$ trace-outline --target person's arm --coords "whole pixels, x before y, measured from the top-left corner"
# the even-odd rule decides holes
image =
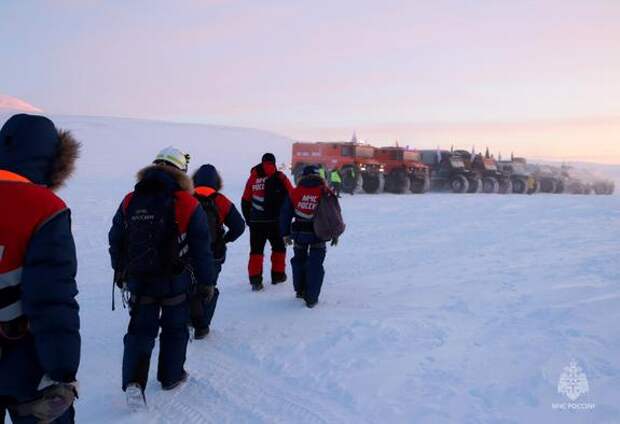
[[[245,219],[246,223],[250,223],[250,219],[252,204],[252,185],[254,180],[254,176],[252,174],[248,180],[247,180],[243,195],[242,196],[241,202],[243,218]]]
[[[79,331],[80,327],[79,308],[75,298],[78,292],[76,283],[77,261],[74,241],[71,231],[70,210],[64,209],[41,226],[31,238],[25,257],[21,282],[23,311],[28,319],[31,333],[33,337],[38,360],[46,376],[52,381],[69,383],[75,381],[80,359],[81,341]]]
[[[199,285],[213,286],[215,282],[214,264],[213,255],[211,249],[211,240],[208,223],[208,218],[202,207],[198,203],[191,216],[187,231],[187,239],[192,262],[193,271]]]
[[[286,197],[280,211],[280,230],[282,237],[286,237],[290,235],[291,231],[291,222],[294,216],[292,203],[290,197]]]
[[[283,184],[288,194],[288,198],[292,198],[292,195],[294,187],[293,186],[289,179],[284,173],[280,173],[280,177]]]
[[[111,260],[111,264],[114,271],[119,272],[123,272],[125,267],[124,260],[125,232],[125,226],[123,209],[123,205],[121,204],[116,213],[113,219],[112,226],[108,234],[109,246],[109,252]]]
[[[224,242],[229,243],[233,242],[241,236],[245,230],[245,222],[243,218],[235,206],[235,205],[228,201],[228,210],[225,216],[224,220],[224,224],[228,229],[224,237]]]

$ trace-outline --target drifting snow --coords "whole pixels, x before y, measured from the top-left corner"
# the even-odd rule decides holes
[[[324,291],[317,309],[307,310],[295,296],[290,283],[251,293],[246,276],[248,236],[231,246],[220,282],[221,297],[208,339],[190,344],[188,358],[189,383],[172,392],[162,392],[155,379],[156,350],[147,391],[150,411],[132,416],[127,410],[120,386],[123,335],[129,318],[125,310],[110,311],[111,279],[106,238],[111,218],[123,195],[132,188],[134,171],[149,162],[159,148],[173,143],[193,154],[192,168],[207,160],[222,168],[228,195],[237,203],[250,166],[267,150],[275,151],[280,161],[288,159],[290,141],[272,134],[248,130],[94,118],[57,118],[58,125],[74,130],[85,146],[79,174],[61,194],[72,207],[78,252],[83,351],[80,372],[81,396],[77,404],[78,421],[89,423],[311,423],[423,423],[618,422],[620,418],[620,329],[620,271],[618,247],[620,236],[620,196],[381,195],[344,197],[342,204],[348,228],[338,247],[328,249]],[[552,403],[569,402],[557,389],[558,379],[573,358],[588,376],[590,391],[577,401],[595,403],[593,411],[553,410]]]

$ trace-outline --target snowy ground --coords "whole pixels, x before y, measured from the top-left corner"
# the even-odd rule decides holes
[[[620,423],[620,196],[381,195],[345,197],[342,202],[349,228],[338,247],[329,250],[326,262],[327,275],[319,307],[309,311],[295,297],[290,283],[253,294],[246,281],[247,235],[232,247],[220,281],[220,302],[208,340],[191,343],[188,354],[189,383],[173,392],[162,392],[155,380],[155,360],[147,393],[151,410],[141,415],[128,414],[120,387],[122,340],[128,318],[125,310],[110,311],[111,275],[108,262],[106,237],[113,211],[132,184],[131,176],[139,164],[146,163],[162,143],[183,145],[187,139],[173,136],[175,130],[158,123],[62,118],[88,144],[79,175],[62,195],[72,207],[80,264],[79,277],[83,343],[80,399],[77,403],[78,423],[512,423],[532,422],[565,423]],[[183,134],[194,134],[190,148],[195,158],[208,158],[226,168],[227,192],[236,202],[255,149],[267,148],[286,152],[282,138],[237,130],[215,137],[214,129],[183,129]],[[551,404],[569,401],[556,391],[559,375],[573,358],[587,375],[590,391],[577,401],[596,404],[593,411],[555,411]],[[230,164],[236,142],[244,136],[261,139],[242,164]],[[119,166],[113,160],[119,153],[123,158]],[[121,137],[129,129],[134,137]],[[199,142],[199,131],[208,139]]]

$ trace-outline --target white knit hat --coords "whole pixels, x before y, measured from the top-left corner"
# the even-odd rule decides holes
[[[180,150],[174,147],[170,146],[159,152],[154,162],[164,162],[173,166],[185,172],[189,171],[188,170],[188,166],[190,158],[190,155],[184,153]]]

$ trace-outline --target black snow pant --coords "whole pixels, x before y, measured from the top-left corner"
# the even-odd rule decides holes
[[[123,373],[123,391],[129,383],[138,383],[144,389],[147,384],[151,355],[161,325],[160,346],[157,379],[164,385],[169,385],[178,381],[182,378],[189,335],[187,325],[189,318],[189,303],[187,297],[177,304],[171,299],[166,299],[153,303],[145,303],[139,298],[132,300],[130,312],[131,316],[127,333],[124,338]]]
[[[291,260],[291,264],[293,272],[293,279],[294,287],[296,292],[303,295],[304,300],[308,303],[317,303],[319,297],[325,273],[323,264],[326,254],[326,246],[324,242],[312,244],[301,244],[296,242],[294,248],[294,256]]]
[[[11,410],[11,406],[15,405],[14,399],[0,396],[0,423],[4,424],[6,419],[7,411],[13,424],[36,424],[40,423],[40,420],[33,416],[18,416],[15,412]],[[54,421],[55,424],[73,424],[75,421],[75,411],[72,405],[63,415]]]
[[[264,250],[267,240],[270,243],[272,252],[271,259],[271,273],[272,281],[281,281],[285,276],[285,271],[286,249],[282,236],[281,236],[278,222],[268,223],[252,223],[250,226],[250,242],[251,248],[248,269],[249,279],[251,284],[255,284],[262,283]]]
[[[213,297],[210,302],[206,303],[203,300],[202,305],[202,310],[196,311],[198,312],[197,316],[192,316],[192,324],[196,330],[197,329],[209,328],[214,314],[219,296],[219,291],[217,287],[215,287]],[[222,269],[223,262],[214,261],[215,281],[216,285],[220,273]]]
[[[341,192],[342,184],[343,183],[337,182],[332,182],[331,185],[335,195],[339,197]]]

